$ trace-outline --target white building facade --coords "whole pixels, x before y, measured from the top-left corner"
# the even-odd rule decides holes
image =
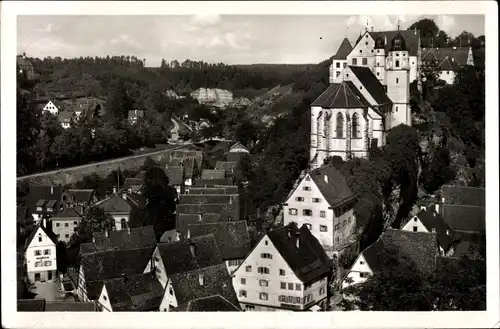
[[[39,224],[35,229],[34,233],[30,237],[25,253],[25,257],[27,264],[27,271],[30,282],[52,282],[56,277],[57,264],[56,245],[56,240],[48,232],[46,228]]]

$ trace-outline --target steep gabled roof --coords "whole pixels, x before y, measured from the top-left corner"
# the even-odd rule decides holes
[[[217,161],[216,164],[215,169],[218,170],[225,170],[226,174],[230,175],[235,173],[236,168],[237,166],[237,162],[233,161]]]
[[[341,173],[333,166],[324,166],[310,172],[309,175],[316,185],[331,207],[337,207],[355,200],[355,196],[350,189]],[[327,177],[327,181],[325,180],[325,176]]]
[[[221,179],[225,178],[225,170],[214,170],[204,169],[202,172],[201,178],[204,180]]]
[[[194,299],[172,310],[174,312],[230,312],[241,311],[238,306],[234,305],[225,298],[220,295],[215,295],[213,296],[205,297]]]
[[[210,213],[194,214],[176,213],[176,230],[180,233],[183,238],[188,232],[189,225],[194,224],[216,223],[221,221],[221,213]]]
[[[242,259],[246,257],[251,250],[250,239],[246,221],[237,221],[232,222],[221,222],[197,224],[189,224],[188,227],[190,237],[202,236],[209,234],[213,234],[221,254],[222,260]]]
[[[151,273],[127,276],[106,280],[104,280],[104,285],[108,294],[112,309],[115,312],[146,311],[157,311],[163,298],[163,287],[156,277],[156,273]]]
[[[238,186],[220,186],[218,187],[190,187],[189,189],[189,193],[190,195],[203,194],[235,194],[239,193]]]
[[[69,189],[68,192],[70,199],[74,202],[79,203],[90,204],[91,201],[94,194],[94,190],[92,189]]]
[[[334,60],[345,60],[348,58],[347,57],[352,50],[353,48],[348,38],[344,38],[339,47],[336,54],[333,57]]]
[[[320,106],[323,108],[364,108],[369,107],[369,104],[363,96],[359,97],[358,93],[353,92],[352,88],[353,84],[349,85],[344,81],[340,83],[334,83],[330,84],[328,88],[310,105],[313,106]]]
[[[232,203],[234,204],[239,202],[239,194],[216,194],[212,195],[206,194],[201,195],[191,194],[181,194],[179,197],[179,203],[182,204],[228,204]]]
[[[33,230],[27,238],[25,242],[25,250],[29,246],[36,235],[39,229],[41,229],[48,237],[54,244],[57,244],[57,237],[52,231],[47,228],[43,226],[43,220],[40,220]]]
[[[143,226],[143,227],[130,228],[130,233],[128,230],[114,231],[109,231],[107,238],[105,232],[94,232],[94,239],[93,246],[90,246],[90,243],[82,244],[80,248],[80,253],[85,250],[96,251],[143,248],[156,246],[156,238],[153,226]]]
[[[438,69],[441,71],[457,71],[460,69],[460,65],[452,58],[446,57],[438,64]]]
[[[222,259],[213,234],[209,234],[211,235],[199,236],[191,239],[187,239],[170,243],[159,243],[158,248],[161,255],[167,276],[170,276],[177,273],[182,273],[216,265],[221,264],[225,265]],[[194,249],[191,248],[193,245]]]
[[[60,201],[63,193],[63,186],[38,185],[29,185],[29,193],[27,197],[27,201],[26,203],[28,210],[32,213],[36,213],[36,205],[38,201],[42,199],[47,201],[52,200]]]
[[[440,197],[445,199],[443,203],[448,204],[455,205],[478,206],[485,206],[485,188],[480,188],[460,186],[443,185],[440,190]]]
[[[165,170],[165,172],[169,180],[169,184],[172,185],[181,185],[183,182],[184,170],[183,166],[170,166],[169,164]]]
[[[193,186],[198,187],[213,187],[216,185],[233,185],[233,181],[232,178],[228,177],[227,178],[215,179],[195,179],[194,182]]]
[[[270,239],[277,250],[287,263],[298,279],[305,283],[309,282],[327,274],[330,270],[331,266],[331,262],[318,241],[311,233],[308,228],[304,225],[299,229],[294,222],[288,225],[272,230],[267,233],[267,237]],[[297,247],[297,237],[299,240],[299,247]]]
[[[441,207],[441,213],[444,220],[450,227],[457,231],[476,232],[480,233],[485,232],[486,227],[485,220],[485,207],[457,205],[443,204]]]
[[[387,95],[383,86],[373,73],[368,67],[352,66],[348,66],[353,73],[358,79],[368,92],[375,100],[378,103],[372,105],[377,105],[392,104],[392,102]]]
[[[133,206],[128,200],[123,199],[122,195],[114,194],[109,197],[105,199],[95,203],[94,206],[101,208],[106,212],[113,213],[113,212],[122,213],[127,213],[131,211]]]
[[[237,142],[230,147],[228,152],[233,153],[239,153],[236,151],[231,151],[237,148],[239,148],[247,150],[247,152],[243,152],[245,153],[249,152],[248,151],[248,148],[239,142]]]
[[[71,121],[72,119],[75,120],[77,118],[75,113],[71,111],[59,111],[57,117],[59,121],[63,123],[67,123]]]
[[[80,265],[83,267],[88,298],[92,300],[97,299],[102,289],[103,280],[117,278],[126,275],[142,274],[150,261],[155,248],[154,246],[151,247],[136,249],[113,250],[99,251],[90,253],[82,254]]]
[[[171,276],[171,280],[176,299],[179,305],[185,304],[192,300],[219,295],[223,297],[231,304],[237,307],[239,303],[233,286],[231,277],[228,272],[226,265],[223,263],[216,265],[194,270],[187,272],[176,273]]]
[[[392,41],[396,35],[400,34],[403,38],[407,49],[409,53],[409,56],[417,56],[420,48],[419,39],[419,33],[412,30],[395,30],[392,31],[368,32],[374,40],[378,37],[383,38],[385,43],[385,48],[386,54],[390,50]]]
[[[72,220],[77,219],[81,219],[81,214],[78,213],[75,209],[75,208],[68,207],[63,210],[64,211],[59,212],[56,216],[53,216],[52,220],[57,219],[68,219]]]

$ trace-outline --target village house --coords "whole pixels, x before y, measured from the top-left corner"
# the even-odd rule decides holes
[[[230,185],[214,185],[214,187],[192,187],[189,189],[189,193],[184,193],[187,194],[194,194],[192,195],[201,194],[238,194],[239,192],[239,188],[238,186]]]
[[[143,118],[144,116],[144,111],[142,110],[131,110],[129,111],[128,112],[128,120],[130,124],[135,124],[139,122],[139,120]]]
[[[97,202],[92,206],[98,207],[104,210],[104,212],[110,215],[114,218],[115,228],[117,230],[122,230],[127,229],[132,209],[138,206],[138,201],[125,191],[122,191],[119,196],[116,190],[115,187],[113,193],[110,197]]]
[[[184,170],[183,166],[170,166],[170,165],[166,167],[165,172],[169,180],[169,185],[173,187],[177,192],[177,195],[184,193],[185,180],[184,179]]]
[[[326,166],[307,172],[290,193],[283,205],[284,226],[294,222],[299,226],[306,225],[311,232],[320,243],[329,257],[339,257],[344,249],[356,241],[356,219],[354,215],[354,206],[356,199],[339,171],[332,166]]]
[[[139,312],[158,311],[161,302],[164,294],[163,288],[157,278],[154,272],[146,273],[128,276],[124,275],[120,277],[111,279],[103,280],[102,290],[99,297],[98,302],[99,308],[101,312]]]
[[[76,211],[75,208],[66,208],[53,217],[51,219],[51,223],[52,231],[56,236],[58,240],[67,243],[69,242],[72,235],[77,232],[82,218],[81,214]]]
[[[201,224],[218,223],[222,221],[222,215],[219,213],[208,213],[204,212],[196,213],[182,213],[176,212],[176,237],[180,240],[189,238],[188,237],[189,226],[193,224]]]
[[[78,118],[84,116],[86,120],[90,120],[90,119],[104,115],[104,109],[102,105],[97,101],[93,98],[79,98],[76,102],[75,108],[73,110],[77,117]]]
[[[56,114],[57,116],[59,121],[64,129],[68,129],[71,127],[72,123],[76,122],[77,118],[76,114],[74,112],[68,111],[60,111]]]
[[[203,169],[201,176],[201,179],[205,180],[209,180],[222,179],[226,177],[224,169],[220,170]]]
[[[467,65],[474,66],[474,59],[473,52],[471,47],[458,47],[455,46],[451,47],[444,47],[422,48],[422,65],[427,67],[432,66],[438,70],[439,74],[438,78],[444,81],[448,84],[453,84],[455,75],[458,70]]]
[[[68,200],[65,206],[77,208],[77,210],[81,209],[80,213],[82,213],[92,204],[98,201],[93,189],[68,189],[67,192],[68,196]]]
[[[196,179],[194,182],[193,187],[210,188],[210,187],[223,186],[232,186],[233,184],[233,179],[229,177],[225,177],[227,178],[213,179]]]
[[[226,205],[225,209],[226,209],[231,213],[226,215],[227,221],[236,221],[240,219],[241,213],[239,197],[239,194],[216,194],[212,195],[208,194],[188,194],[181,194],[179,197],[179,203],[177,207],[177,213],[193,213],[192,210],[187,212],[181,211],[182,207],[179,206],[186,204],[187,205],[200,205],[219,204]],[[192,206],[188,206],[190,207],[194,209]]]
[[[231,222],[200,223],[188,224],[188,228],[187,239],[209,234],[213,234],[223,260],[226,264],[229,274],[231,274],[239,267],[251,250],[251,245],[250,238],[246,221],[235,221]]]
[[[42,217],[42,216],[49,217],[53,216],[63,209],[65,204],[68,199],[68,195],[64,191],[63,186],[45,185],[30,185],[26,204],[35,222],[38,223]]]
[[[197,215],[202,214],[202,216],[206,216],[209,214],[216,214],[220,215],[220,221],[239,221],[239,209],[235,207],[231,204],[224,203],[208,204],[187,204],[189,203],[183,204],[182,203],[177,205],[176,214],[193,214]],[[207,217],[203,217],[203,222],[209,218]]]
[[[156,236],[153,226],[142,226],[144,227],[129,228],[125,230],[117,231],[94,232],[92,242],[84,243],[80,244],[80,255],[87,253],[90,253],[98,251],[115,250],[138,249],[156,246]]]
[[[26,56],[25,52],[21,55],[17,55],[16,61],[18,73],[23,75],[25,76],[27,80],[31,80],[35,78],[35,73],[33,65],[26,57]]]
[[[231,146],[226,154],[226,161],[231,162],[236,162],[240,161],[240,159],[244,157],[249,156],[250,152],[247,147],[246,147],[242,144],[239,141]]]
[[[434,206],[426,207],[422,206],[420,211],[416,215],[412,216],[401,224],[401,230],[411,232],[415,232],[436,233],[437,235],[439,252],[443,256],[452,256],[454,252],[454,249],[459,239],[455,234],[454,230],[451,228],[435,210]]]
[[[436,267],[436,259],[439,255],[437,237],[437,233],[417,232],[399,230],[388,228],[378,239],[378,240],[361,252],[356,259],[345,277],[342,279],[341,284],[343,289],[355,284],[363,283],[372,275],[379,271],[387,260],[395,256],[395,253],[405,257],[414,263],[416,270],[426,273],[430,273],[434,271]]]
[[[28,278],[30,282],[51,282],[56,278],[57,262],[56,248],[57,238],[47,227],[46,220],[45,218],[36,225],[33,231],[27,239],[25,245],[25,255]]]
[[[299,228],[293,223],[288,225],[269,231],[257,244],[244,261],[233,274],[233,284],[238,296],[241,307],[247,311],[269,311],[290,310],[299,311],[325,309],[327,302],[328,281],[331,273],[332,262],[325,253],[320,244],[305,225]]]
[[[130,276],[145,273],[151,272],[152,268],[152,255],[155,249],[155,246],[133,249],[114,249],[84,253],[80,255],[80,264],[77,278],[71,278],[76,287],[76,294],[79,301],[85,302],[98,300],[101,294],[104,280],[118,278],[124,275]]]
[[[241,310],[238,306],[234,305],[221,295],[213,295],[215,296],[204,297],[190,300],[190,301],[172,310],[174,312],[240,312]]]
[[[62,111],[62,105],[61,103],[54,100],[49,100],[45,106],[43,107],[42,112],[48,112],[52,114],[53,115],[58,116],[59,112]]]

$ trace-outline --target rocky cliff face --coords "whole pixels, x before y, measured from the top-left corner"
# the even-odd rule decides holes
[[[219,89],[213,89],[201,88],[192,92],[190,96],[199,101],[198,102],[203,104],[207,104],[219,107],[223,107],[227,106],[233,102],[233,94],[231,91]]]

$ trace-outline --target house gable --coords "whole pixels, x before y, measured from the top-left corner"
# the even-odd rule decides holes
[[[429,230],[421,221],[418,217],[419,216],[415,215],[401,228],[401,230],[413,232],[429,232]]]
[[[56,242],[50,237],[49,236],[41,226],[38,226],[35,233],[31,236],[29,241],[27,243],[27,249],[43,247],[55,247]]]
[[[373,275],[373,272],[363,254],[364,253],[359,254],[359,255],[342,281],[342,288],[345,288],[351,285],[361,283],[366,281],[368,275]],[[353,282],[348,282],[351,281]]]
[[[160,312],[167,312],[171,311],[171,307],[174,308],[178,307],[178,305],[177,301],[171,280],[168,280],[165,287],[163,296],[159,309]]]
[[[305,205],[310,203],[313,198],[321,198],[321,203],[325,202],[327,205],[327,207],[332,207],[331,206],[326,199],[314,181],[311,177],[307,172],[300,182],[292,192],[287,199],[286,203],[290,209],[290,204],[296,204],[296,197],[304,197],[304,203],[303,201],[299,203]],[[307,191],[303,189],[304,187],[311,189]],[[309,198],[307,201],[305,198]]]
[[[102,308],[102,311],[107,312],[113,312],[112,307],[110,301],[109,295],[106,288],[106,285],[104,284],[100,295],[98,299],[99,306]]]

